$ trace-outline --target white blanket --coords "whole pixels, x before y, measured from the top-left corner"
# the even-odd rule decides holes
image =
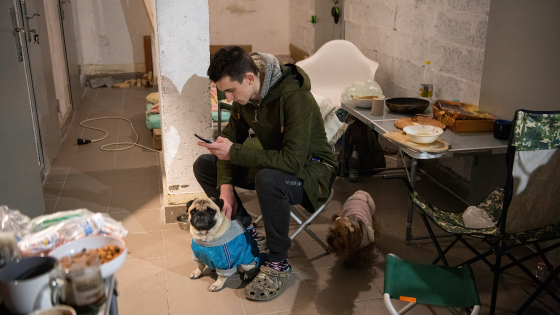
[[[329,98],[318,95],[312,93],[319,107],[324,121],[325,129],[327,136],[328,143],[332,146],[334,146],[340,137],[343,135],[347,128],[347,124],[340,122],[335,112],[341,107],[335,106]]]

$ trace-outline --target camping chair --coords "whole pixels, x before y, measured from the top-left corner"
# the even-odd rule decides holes
[[[386,259],[384,286],[384,302],[391,315],[404,314],[418,304],[429,304],[447,307],[452,313],[456,313],[455,307],[460,308],[473,308],[471,315],[477,315],[480,309],[480,300],[471,267],[467,265],[455,268],[411,262],[407,262],[392,254],[387,254]],[[391,302],[391,298],[411,302],[403,308],[397,312]]]
[[[460,265],[468,265],[481,260],[489,266],[494,274],[490,314],[494,314],[495,310],[499,275],[507,269],[516,265],[537,284],[538,288],[518,310],[517,314],[523,313],[544,289],[550,296],[560,304],[560,298],[548,287],[553,281],[560,286],[558,278],[560,266],[553,267],[544,254],[560,246],[560,241],[541,249],[540,242],[560,240],[560,180],[560,111],[549,111],[543,112],[523,110],[518,110],[515,115],[506,155],[507,175],[505,189],[496,189],[477,206],[486,211],[496,226],[483,229],[471,229],[464,226],[462,214],[456,214],[440,210],[429,204],[415,192],[404,176],[384,176],[384,178],[400,178],[407,184],[410,198],[419,210],[422,218],[439,255],[432,263],[435,264],[441,259],[444,265],[448,266],[445,255],[457,241],[464,243],[476,256]],[[538,279],[522,263],[540,255],[551,275],[543,282]],[[445,231],[456,237],[443,251],[428,222],[428,218]],[[463,238],[464,236],[474,236],[482,239],[493,248],[481,254]],[[532,245],[536,252],[519,259],[513,256],[510,252],[514,247]],[[502,267],[501,260],[503,256],[508,257],[512,262]],[[496,255],[495,265],[491,263],[485,258],[492,254]]]
[[[311,222],[322,212],[332,199],[334,192],[331,188],[331,192],[326,200],[319,208],[303,221],[292,211],[290,213],[291,216],[299,225],[298,229],[289,237],[292,241],[303,229],[320,245],[328,252],[328,248],[326,244],[313,233],[308,227]],[[253,223],[254,227],[263,219],[261,214]],[[300,206],[296,206],[299,212],[303,215],[303,213],[307,211]]]

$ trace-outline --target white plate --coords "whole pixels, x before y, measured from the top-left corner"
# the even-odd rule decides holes
[[[122,239],[114,236],[98,235],[75,240],[60,246],[51,251],[48,255],[58,259],[59,260],[64,257],[73,255],[80,252],[85,248],[86,250],[93,249],[99,249],[99,248],[111,245],[117,245],[123,252],[117,257],[112,260],[101,265],[101,274],[104,279],[112,275],[121,267],[125,260],[127,255],[127,247],[125,241]]]

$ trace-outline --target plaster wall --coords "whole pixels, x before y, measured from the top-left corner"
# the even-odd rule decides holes
[[[75,24],[78,24],[77,29],[78,44],[81,55],[82,72],[86,75],[134,72],[145,72],[143,37],[151,34],[150,22],[144,6],[143,0],[105,0],[101,1],[75,1]]]
[[[316,0],[289,0],[289,30],[290,34],[289,39],[289,43],[293,44],[311,55],[316,51],[315,42],[315,25],[311,23],[311,16],[315,15],[315,4]]]
[[[340,17],[338,23],[334,23],[334,18],[331,14],[331,11],[334,5],[334,1],[315,1],[315,14],[317,18],[317,21],[315,25],[315,35],[314,46],[316,51],[327,42],[336,39],[344,39],[344,31],[343,27],[344,21],[343,12],[344,0],[339,0],[337,6],[339,7]]]
[[[273,1],[267,0],[208,0],[210,19],[210,44],[215,45],[252,45],[253,50],[278,55],[289,55],[289,0],[277,0]]]
[[[404,96],[417,96],[424,69],[425,61],[431,60],[431,70],[429,74],[434,85],[434,94],[437,99],[457,100],[478,105],[479,101],[490,0],[345,0],[345,39],[357,45],[364,55],[380,64],[375,77],[387,97]],[[448,159],[437,159],[439,164],[454,171],[462,180],[471,181],[472,156]]]
[[[71,109],[71,102],[68,87],[68,79],[66,66],[66,62],[64,58],[64,49],[62,39],[62,33],[59,15],[58,3],[54,1],[45,1],[44,5],[49,42],[49,46],[52,63],[53,75],[56,99],[58,100],[60,108],[59,119],[61,124]]]
[[[162,108],[162,129],[163,149],[168,203],[183,203],[195,196],[204,194],[193,174],[193,164],[198,156],[208,151],[196,145],[197,139],[192,135],[196,133],[207,138],[212,138],[212,126],[209,82],[206,73],[209,63],[209,15],[208,0],[192,0],[187,2],[180,0],[156,0],[157,27],[159,52],[157,56],[159,60],[160,72],[160,101]]]
[[[560,13],[560,2],[547,0],[524,1],[518,0],[492,0],[482,78],[480,107],[499,118],[509,120],[513,119],[515,111],[521,108],[535,110],[560,110],[557,98],[560,79],[560,25],[557,20]]]
[[[479,104],[479,98],[490,0],[346,0],[345,9],[345,39],[355,43],[367,57],[380,63],[376,78],[387,96],[417,96],[425,62],[430,59],[432,70],[430,74],[434,85],[434,93],[437,98],[452,100],[456,99],[468,103]]]

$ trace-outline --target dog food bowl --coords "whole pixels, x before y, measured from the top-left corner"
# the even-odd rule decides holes
[[[439,136],[443,133],[443,129],[434,126],[428,125],[422,125],[416,124],[414,125],[408,126],[403,129],[407,136],[410,140],[416,143],[424,144],[428,144],[436,141]]]
[[[189,215],[187,214],[183,214],[179,216],[178,215],[177,219],[179,227],[182,230],[189,231],[190,229]]]
[[[115,236],[103,235],[99,235],[97,236],[91,236],[75,240],[67,243],[56,248],[49,253],[49,256],[53,257],[59,260],[64,257],[76,254],[80,252],[84,249],[88,250],[93,249],[98,249],[105,246],[114,245],[118,246],[122,252],[115,258],[101,265],[100,269],[103,279],[107,278],[112,275],[121,267],[125,260],[127,255],[127,246],[124,240]]]

